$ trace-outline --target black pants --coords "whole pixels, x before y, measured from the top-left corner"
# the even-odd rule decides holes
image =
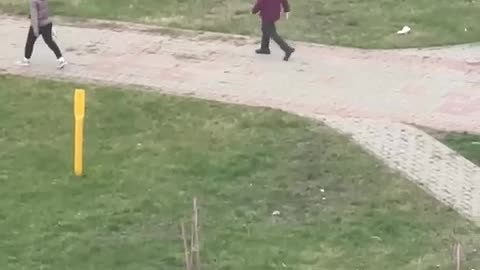
[[[267,22],[263,22],[262,25],[262,34],[261,49],[264,50],[269,50],[270,39],[273,39],[285,53],[291,50],[291,47],[284,41],[282,37],[279,36],[276,30],[276,27],[274,22],[269,23]]]
[[[52,32],[52,27],[53,27],[52,23],[47,24],[47,25],[39,27],[39,33],[42,37],[43,39],[50,49],[54,52],[57,59],[62,57],[62,54],[58,46],[54,40],[53,41]],[[28,33],[28,35],[25,48],[25,58],[30,59],[32,55],[34,47],[35,41],[36,43],[37,38],[34,34],[33,28],[31,26]]]

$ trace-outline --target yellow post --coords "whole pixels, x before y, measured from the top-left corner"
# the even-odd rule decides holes
[[[83,176],[83,152],[84,130],[85,108],[85,90],[81,89],[76,89],[74,95],[74,123],[75,121],[74,128],[74,174],[77,176]]]

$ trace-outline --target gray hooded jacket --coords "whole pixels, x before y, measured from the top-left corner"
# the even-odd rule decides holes
[[[47,25],[51,22],[49,18],[48,5],[48,0],[30,0],[30,11],[31,25],[33,29],[35,35],[38,36],[39,34],[39,28],[43,26]]]

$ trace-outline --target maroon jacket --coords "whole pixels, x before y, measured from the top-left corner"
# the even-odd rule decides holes
[[[259,12],[263,22],[273,23],[280,19],[282,8],[284,12],[290,12],[290,8],[288,0],[257,0],[257,1],[252,10],[253,15]]]

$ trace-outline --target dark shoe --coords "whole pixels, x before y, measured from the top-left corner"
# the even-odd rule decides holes
[[[289,50],[285,52],[285,55],[283,59],[285,61],[289,61],[289,60],[291,56],[295,51],[295,49],[294,48],[290,48]]]
[[[258,54],[262,54],[269,55],[271,53],[269,49],[257,49],[255,52]]]

